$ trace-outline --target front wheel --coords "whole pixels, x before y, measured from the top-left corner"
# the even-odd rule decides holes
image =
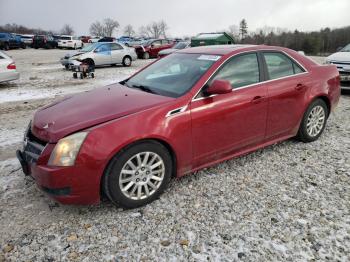
[[[122,62],[123,64],[123,66],[128,67],[130,67],[132,62],[131,58],[129,56],[125,56],[127,57],[124,57]]]
[[[146,51],[143,55],[143,59],[149,59],[150,57],[149,53],[147,52]]]
[[[306,142],[312,142],[316,140],[320,137],[324,130],[326,125],[328,114],[328,108],[325,102],[321,99],[317,99],[311,103],[305,113],[302,120],[297,136],[301,141]]]
[[[111,161],[105,172],[103,182],[103,189],[108,198],[114,203],[127,208],[135,208],[149,203],[158,198],[161,193],[165,190],[171,178],[172,166],[172,159],[166,147],[155,141],[145,141],[129,147],[118,153]]]

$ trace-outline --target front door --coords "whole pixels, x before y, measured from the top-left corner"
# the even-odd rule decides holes
[[[239,150],[260,142],[265,138],[267,111],[267,89],[265,84],[261,83],[262,75],[257,54],[255,52],[246,54],[235,56],[226,62],[208,82],[207,86],[215,79],[229,80],[233,88],[232,93],[218,95],[207,97],[200,93],[191,103],[192,131],[194,167],[198,167],[230,155]]]
[[[111,53],[110,44],[108,43],[104,44],[102,44],[98,47],[96,48],[95,53],[94,62],[95,60],[95,65],[107,65],[111,64]]]
[[[123,55],[123,47],[121,45],[116,43],[112,43],[111,46],[111,56],[112,64],[118,64],[122,63]]]

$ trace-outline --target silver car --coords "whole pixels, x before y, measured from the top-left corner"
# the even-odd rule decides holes
[[[19,78],[19,73],[17,72],[15,62],[7,55],[3,52],[0,51],[0,83],[3,82],[5,82],[15,80]]]
[[[97,66],[110,65],[122,64],[124,66],[131,66],[132,62],[136,60],[137,56],[134,48],[130,48],[123,45],[119,43],[111,42],[97,42],[89,45],[83,48],[78,52],[68,54],[61,58],[60,63],[68,69],[74,64],[73,61],[82,61],[86,62],[91,65]]]

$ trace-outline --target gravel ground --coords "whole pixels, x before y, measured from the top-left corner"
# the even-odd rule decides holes
[[[169,189],[156,201],[145,207],[132,210],[122,210],[105,201],[96,206],[83,207],[57,205],[38,190],[30,178],[24,177],[14,156],[14,151],[19,145],[26,125],[35,109],[63,94],[90,89],[122,78],[144,65],[146,61],[137,61],[131,69],[119,68],[97,69],[95,80],[72,80],[70,73],[60,69],[57,60],[66,51],[54,50],[27,50],[10,51],[15,59],[22,76],[21,80],[0,87],[0,261],[65,261],[69,260],[86,261],[269,261],[307,261],[317,260],[350,261],[350,96],[342,95],[338,109],[330,118],[324,134],[318,141],[310,144],[289,140],[223,163],[171,182]],[[31,99],[33,94],[40,99]]]

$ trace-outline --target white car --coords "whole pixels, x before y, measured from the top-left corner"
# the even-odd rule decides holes
[[[78,52],[70,54],[65,55],[60,61],[62,65],[68,69],[74,64],[73,61],[75,60],[79,61],[83,61],[91,65],[97,66],[121,64],[125,66],[131,66],[132,62],[137,59],[137,55],[134,48],[127,47],[119,43],[109,42],[97,42],[89,45],[83,48]]]
[[[19,79],[19,73],[17,72],[15,63],[11,57],[10,57],[3,52],[0,51],[0,83],[14,80]]]
[[[74,49],[81,48],[83,47],[83,43],[78,37],[74,36],[62,35],[58,41],[58,48],[70,48]]]
[[[326,63],[328,64],[332,64],[336,65],[340,74],[341,81],[350,81],[350,44],[347,45],[347,46],[343,48],[339,51],[338,52],[331,55],[326,58]]]

